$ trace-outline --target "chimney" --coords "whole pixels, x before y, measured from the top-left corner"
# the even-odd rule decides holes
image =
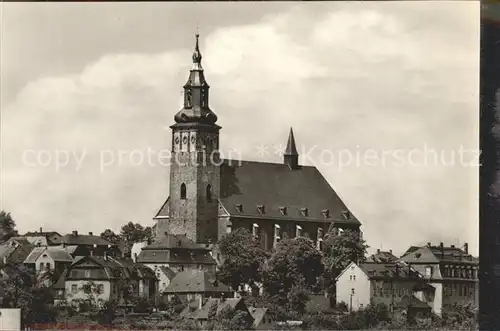
[[[427,247],[431,247],[431,243],[429,242],[427,242]]]
[[[93,232],[89,232],[87,233],[91,236],[93,236]]]
[[[393,254],[393,252],[391,248],[389,251],[390,254]]]
[[[468,243],[464,243],[463,249],[466,255],[467,253],[468,255]]]
[[[454,248],[455,248],[455,245],[452,245],[449,247]]]
[[[442,241],[440,244],[441,257],[444,258],[444,245]]]
[[[74,236],[78,236],[78,230],[77,232],[76,230],[72,232],[73,237]]]
[[[380,253],[380,249],[377,249],[377,253]]]
[[[38,232],[42,233],[43,231],[42,232],[42,228],[41,226],[39,230],[41,230]]]

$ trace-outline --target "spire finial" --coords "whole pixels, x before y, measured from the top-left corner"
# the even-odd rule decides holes
[[[202,55],[201,54],[199,48],[199,35],[198,30],[197,33],[195,35],[196,39],[195,48],[193,55],[193,63],[200,64],[201,64]]]

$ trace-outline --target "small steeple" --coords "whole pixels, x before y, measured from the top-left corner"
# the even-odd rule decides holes
[[[294,137],[293,130],[294,129],[290,128],[290,131],[286,149],[284,153],[284,163],[288,165],[291,169],[297,169],[299,165],[298,164],[298,158],[299,156],[297,151]]]

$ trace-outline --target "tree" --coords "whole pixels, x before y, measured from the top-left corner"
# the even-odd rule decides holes
[[[226,284],[231,285],[234,290],[238,290],[241,285],[247,284],[253,289],[254,295],[257,288],[256,283],[262,281],[262,267],[268,255],[260,246],[260,244],[248,230],[244,228],[239,228],[234,231],[224,236],[219,242],[219,250],[223,258],[223,262],[219,272],[219,276],[222,282]]]
[[[152,240],[152,229],[149,227],[144,228],[143,226],[137,223],[129,222],[121,228],[120,236],[124,239],[126,243],[131,245],[137,242],[141,242],[147,240]]]
[[[248,312],[239,310],[235,311],[228,306],[222,309],[218,314],[212,314],[212,321],[211,330],[251,330],[253,327],[252,319]],[[215,310],[218,308],[215,306]]]
[[[267,262],[264,273],[263,282],[266,294],[269,296],[269,307],[275,317],[279,319],[290,318],[297,314],[299,315],[303,313],[305,309],[305,305],[309,298],[308,293],[313,289],[317,288],[320,277],[324,270],[321,253],[315,247],[314,243],[309,239],[301,237],[290,239],[285,239],[281,241],[269,260]]]
[[[122,239],[120,235],[115,234],[111,229],[106,229],[105,231],[100,234],[100,237],[114,244],[118,244],[121,240]]]
[[[368,247],[358,231],[350,230],[345,230],[342,234],[337,234],[332,227],[326,235],[323,244],[323,255],[326,272],[324,276],[325,284],[326,287],[332,289],[334,286],[334,279],[352,262],[361,262],[365,260],[366,251]]]
[[[10,238],[17,235],[17,231],[15,229],[16,224],[12,218],[10,213],[6,213],[4,210],[0,211],[0,243],[2,243],[6,241]]]
[[[22,323],[24,326],[31,325],[38,323],[49,323],[54,321],[57,315],[57,311],[53,306],[54,297],[50,288],[38,282],[36,273],[22,265],[9,265],[5,268],[9,268],[8,276],[0,278],[0,287],[2,290],[2,295],[1,308],[20,308],[22,312]]]

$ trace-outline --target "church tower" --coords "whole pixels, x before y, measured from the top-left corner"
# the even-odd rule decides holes
[[[190,71],[188,80],[184,87],[184,107],[174,116],[175,124],[171,126],[172,132],[172,147],[170,170],[170,187],[168,233],[176,235],[185,235],[194,242],[201,243],[215,242],[217,238],[218,218],[218,201],[220,181],[219,130],[222,128],[216,124],[217,117],[209,106],[209,86],[205,79],[204,71],[201,64],[202,56],[199,49],[199,35],[196,34],[195,50],[192,56],[193,63]]]

